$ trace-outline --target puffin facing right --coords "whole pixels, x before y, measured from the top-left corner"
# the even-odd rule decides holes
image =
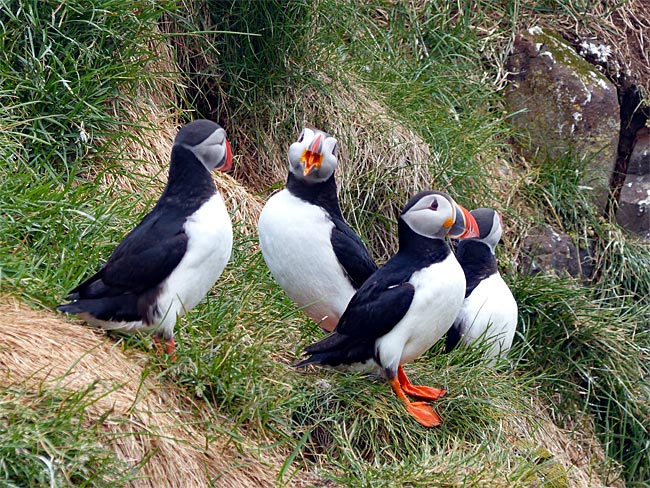
[[[230,258],[233,240],[231,219],[212,177],[212,170],[227,171],[232,165],[232,152],[224,129],[215,122],[201,119],[192,121],[181,128],[175,138],[172,148],[168,182],[163,193],[155,206],[133,230],[123,239],[100,269],[73,289],[67,298],[71,302],[57,306],[60,311],[77,315],[93,327],[126,332],[151,331],[160,352],[164,344],[165,351],[175,358],[174,328],[177,320],[201,301],[220,276]]]
[[[259,244],[265,261],[272,275],[287,295],[315,322],[328,331],[332,331],[336,326],[349,301],[356,291],[377,268],[365,245],[344,220],[338,201],[335,173],[338,164],[337,155],[337,140],[323,131],[305,128],[289,149],[289,171],[286,187],[269,198],[260,215],[258,223]]]
[[[446,339],[446,351],[451,351],[459,342],[468,346],[480,339],[485,339],[490,344],[487,353],[494,360],[499,356],[504,354],[510,349],[516,329],[518,314],[518,306],[510,290],[498,271],[495,250],[502,234],[502,224],[500,216],[496,211],[486,208],[481,208],[470,211],[478,225],[480,234],[478,238],[461,241],[457,247],[456,256],[464,271],[467,284],[464,303]]]
[[[435,400],[445,394],[444,390],[411,384],[401,365],[412,361],[424,353],[449,330],[462,305],[465,292],[465,277],[462,269],[445,241],[446,234],[458,238],[478,236],[476,223],[471,214],[444,192],[426,191],[414,196],[403,209],[398,222],[399,251],[364,283],[350,301],[334,332],[322,340],[307,347],[305,351],[310,357],[295,366],[300,367],[311,363],[372,372],[378,370],[388,379],[394,392],[418,422],[427,427],[439,425],[442,420],[429,404],[423,401],[410,402],[406,395]]]

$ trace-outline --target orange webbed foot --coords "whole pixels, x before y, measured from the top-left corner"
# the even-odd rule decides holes
[[[177,358],[175,351],[175,342],[173,338],[164,341],[164,346],[159,336],[153,336],[154,343],[154,347],[158,355],[162,355],[166,352],[170,357],[171,361],[176,362]]]
[[[398,397],[404,404],[408,412],[422,425],[426,427],[434,427],[439,425],[443,422],[441,418],[428,403],[422,401],[412,402],[407,398],[399,382],[398,378],[392,378],[389,380],[394,391]]]
[[[433,427],[441,425],[442,421],[441,417],[435,412],[431,405],[425,402],[410,402],[406,407],[408,412],[422,425],[426,427]]]
[[[437,400],[446,394],[446,390],[425,386],[411,384],[401,365],[398,368],[398,381],[403,391],[408,395],[433,401]]]

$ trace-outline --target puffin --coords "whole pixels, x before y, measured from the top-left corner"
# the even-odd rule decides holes
[[[352,297],[334,332],[317,342],[306,347],[304,351],[309,357],[295,366],[302,367],[312,363],[343,369],[381,374],[389,381],[393,391],[419,423],[427,427],[437,426],[443,421],[426,401],[411,402],[406,395],[426,400],[436,400],[446,393],[444,389],[411,384],[402,366],[422,355],[448,331],[462,306],[465,292],[465,277],[462,269],[445,240],[446,235],[460,239],[478,236],[477,225],[473,216],[446,193],[439,191],[423,191],[408,200],[398,220],[399,251],[367,280]]]
[[[230,258],[233,240],[231,220],[223,200],[212,178],[211,170],[226,171],[232,167],[232,152],[224,129],[215,122],[202,119],[185,124],[178,132],[173,144],[167,185],[156,205],[120,243],[100,269],[73,289],[66,298],[70,302],[57,306],[59,311],[77,315],[93,327],[129,333],[139,331],[152,332],[157,351],[162,353],[163,349],[174,359],[175,355],[174,329],[176,320],[199,303],[218,279]]]
[[[511,291],[498,271],[495,250],[500,240],[503,228],[501,217],[495,210],[487,208],[479,208],[471,211],[478,225],[480,236],[459,242],[456,252],[456,257],[464,271],[466,282],[465,298],[461,309],[446,337],[446,352],[450,351],[460,343],[468,347],[480,338],[490,343],[486,353],[495,362],[498,357],[504,354],[510,349],[515,333],[518,317],[518,305]]]
[[[338,201],[335,173],[338,164],[337,153],[337,139],[324,131],[304,127],[299,137],[288,149],[289,170],[285,188],[273,195],[265,204],[258,220],[259,244],[265,261],[272,276],[288,296],[315,322],[330,333],[336,326],[348,303],[358,288],[378,269],[365,245],[344,219]]]

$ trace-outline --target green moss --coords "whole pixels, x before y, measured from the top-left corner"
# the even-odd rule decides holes
[[[525,31],[524,37],[528,39],[535,45],[542,44],[538,51],[542,52],[546,51],[551,53],[556,62],[571,68],[582,80],[587,85],[595,83],[593,82],[609,83],[606,77],[595,69],[594,66],[589,63],[576,53],[573,47],[569,44],[558,34],[548,29],[535,28]]]

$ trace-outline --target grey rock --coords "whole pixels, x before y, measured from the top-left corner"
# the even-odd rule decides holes
[[[514,140],[524,156],[531,161],[539,163],[571,157],[585,162],[581,184],[591,189],[592,199],[603,209],[609,190],[609,181],[616,162],[620,124],[620,111],[616,88],[599,72],[576,53],[573,48],[558,36],[549,31],[534,27],[517,35],[506,66],[510,74],[510,83],[506,92],[506,104],[515,128],[525,136]]]
[[[618,209],[616,215],[617,222],[620,226],[645,238],[650,240],[650,174],[642,175],[636,175],[628,174],[622,189]]]
[[[573,242],[569,235],[557,232],[549,226],[540,225],[531,228],[524,239],[522,249],[518,260],[520,269],[522,274],[552,274],[562,277],[568,276],[588,281],[592,278],[594,266],[590,254],[587,250],[579,249]]]
[[[628,174],[637,175],[646,175],[650,174],[650,128],[644,127],[637,131],[628,165]]]

